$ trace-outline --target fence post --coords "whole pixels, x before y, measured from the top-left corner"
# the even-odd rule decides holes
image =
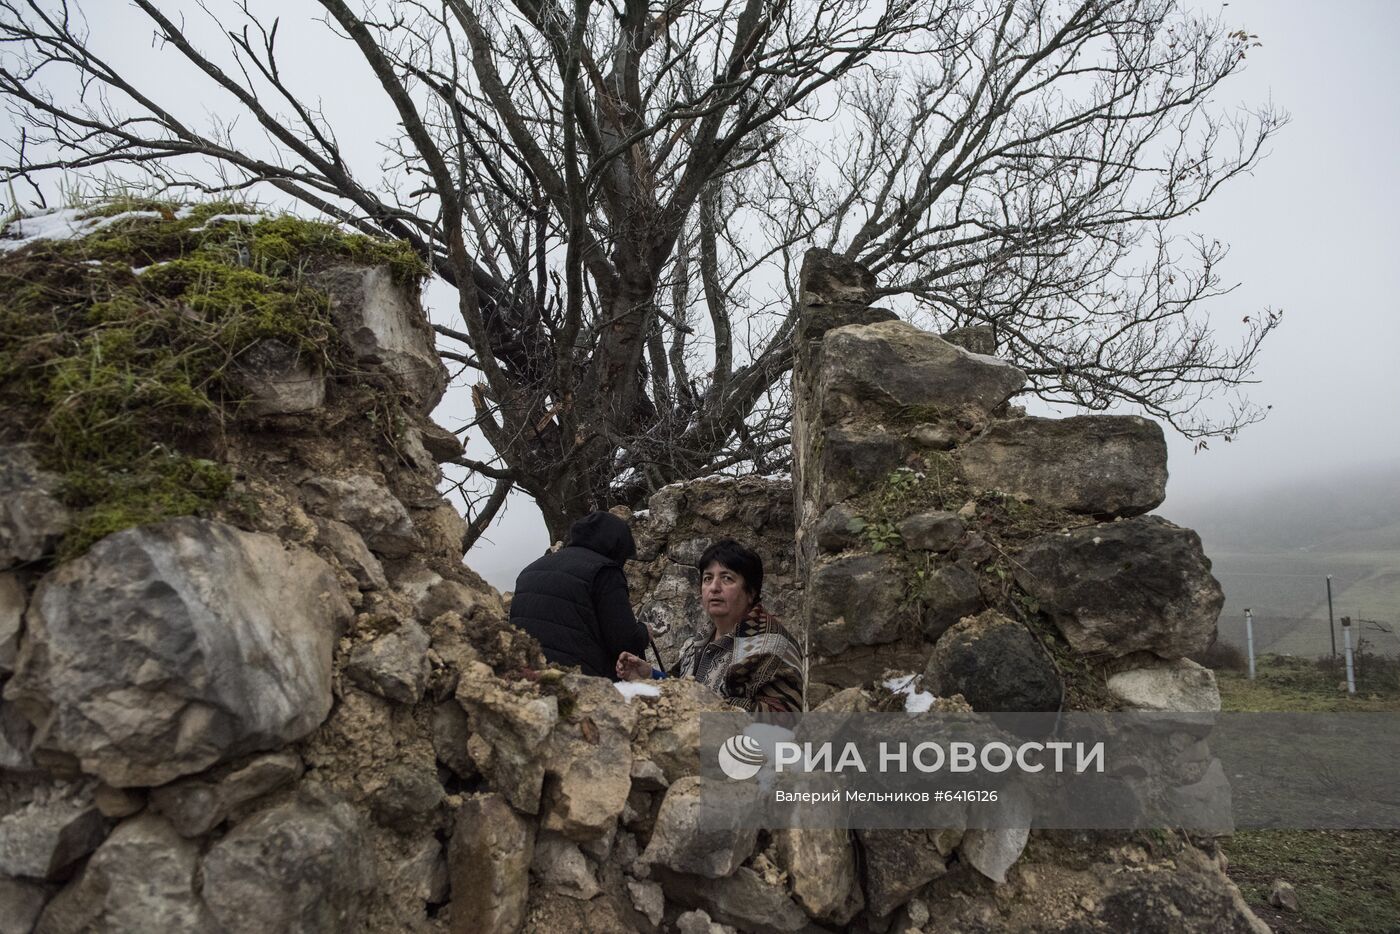
[[[1251,681],[1255,679],[1255,662],[1254,639],[1252,609],[1248,608],[1244,610],[1246,621],[1246,633],[1248,668],[1248,677]]]
[[[1356,691],[1353,658],[1353,649],[1350,636],[1351,628],[1351,617],[1343,616],[1342,625],[1346,670],[1348,695],[1355,695]]]
[[[1328,574],[1326,577],[1326,581],[1329,615],[1329,631],[1331,638],[1331,647],[1333,664],[1335,662],[1337,655],[1335,626],[1333,613],[1332,580],[1332,575]]]

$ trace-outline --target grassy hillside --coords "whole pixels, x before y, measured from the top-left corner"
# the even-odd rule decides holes
[[[1320,477],[1254,492],[1189,503],[1169,503],[1166,516],[1199,532],[1227,598],[1220,625],[1222,638],[1244,645],[1244,608],[1254,609],[1256,651],[1315,656],[1330,653],[1326,576],[1331,573],[1338,648],[1341,644],[1340,618],[1347,615],[1356,621],[1355,638],[1367,638],[1377,651],[1400,655],[1400,465],[1342,476]]]

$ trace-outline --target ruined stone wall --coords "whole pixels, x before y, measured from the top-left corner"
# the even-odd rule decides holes
[[[877,679],[886,669],[926,674],[928,686],[944,696],[961,692],[976,710],[1098,709],[1166,703],[1218,703],[1211,673],[1183,659],[1210,643],[1223,599],[1197,535],[1147,513],[1163,501],[1167,476],[1165,442],[1159,425],[1137,416],[1029,417],[1008,402],[1027,385],[1025,373],[994,356],[991,329],[977,328],[939,338],[868,306],[876,283],[857,265],[814,250],[804,262],[799,353],[793,380],[798,571],[806,587],[801,622],[810,640],[815,695]]]
[[[38,446],[12,430],[34,413],[0,422],[0,931],[251,932],[258,934],[569,931],[851,931],[1258,930],[1215,858],[1176,838],[1044,836],[1030,846],[983,831],[718,831],[697,825],[699,715],[721,703],[697,683],[677,679],[624,694],[607,681],[546,668],[532,640],[506,625],[500,597],[460,562],[464,523],[439,495],[437,463],[461,451],[426,415],[443,383],[423,342],[426,327],[412,291],[390,286],[380,267],[343,266],[322,281],[355,367],[323,371],[286,347],[252,345],[242,360],[242,404],[189,439],[235,478],[226,494],[186,516],[131,524],[60,560],[57,552],[78,517]],[[720,479],[660,491],[636,523],[643,561],[629,569],[638,592],[687,587],[702,543],[727,534],[753,544],[769,564],[769,603],[824,641],[825,659],[905,642],[880,640],[899,629],[874,612],[848,622],[800,598],[797,565],[818,582],[856,558],[916,562],[927,552],[933,573],[964,562],[983,604],[1000,607],[972,536],[981,535],[989,555],[1015,541],[982,521],[1000,514],[986,494],[931,501],[924,492],[931,466],[894,460],[862,474],[813,483]],[[1139,546],[1096,518],[1061,510],[1068,534],[1029,525],[1021,563],[1050,580],[1066,549]],[[826,364],[801,371],[815,394],[803,404],[803,464],[821,463],[833,428],[868,437],[880,420],[830,421],[836,381]],[[1195,637],[1179,626],[1145,639],[1078,609],[1065,637],[1170,651]],[[968,449],[971,427],[920,417],[889,444],[956,430],[948,445]],[[826,701],[827,709],[869,710],[888,698],[854,687]],[[840,548],[816,531],[842,505],[867,522],[834,524]],[[908,526],[909,514],[973,503],[955,526],[939,515]],[[901,465],[924,475],[880,491]],[[694,613],[678,603],[671,644]],[[1048,592],[1045,613],[1069,603]],[[830,341],[813,359],[833,361]]]

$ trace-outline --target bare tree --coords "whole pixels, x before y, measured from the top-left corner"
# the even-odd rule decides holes
[[[55,171],[138,170],[168,188],[214,191],[267,185],[358,230],[407,239],[458,292],[461,327],[440,327],[444,357],[475,373],[476,422],[498,457],[462,463],[495,482],[492,513],[512,485],[532,495],[556,537],[576,514],[716,469],[781,467],[787,455],[794,266],[803,249],[819,242],[872,267],[894,305],[943,325],[991,324],[1001,352],[1029,371],[1034,393],[1098,409],[1129,401],[1195,438],[1228,436],[1261,414],[1243,400],[1214,422],[1200,416],[1202,399],[1247,384],[1260,343],[1278,317],[1254,316],[1237,347],[1219,345],[1200,303],[1221,293],[1221,244],[1183,239],[1171,226],[1252,165],[1284,118],[1272,111],[1224,113],[1212,96],[1242,62],[1253,36],[1183,11],[1174,0],[572,0],[403,0],[352,8],[347,0],[317,0],[327,28],[358,51],[397,113],[389,156],[376,172],[356,172],[309,92],[289,86],[279,65],[278,26],[238,0],[208,14],[229,42],[217,53],[196,44],[193,31],[153,0],[132,0],[160,43],[216,84],[243,117],[199,127],[163,107],[159,87],[140,87],[97,54],[74,3],[0,0],[0,87],[19,130],[2,171],[37,188]],[[81,93],[52,92],[76,79]]]

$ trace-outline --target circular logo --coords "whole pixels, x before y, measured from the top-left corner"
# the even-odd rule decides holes
[[[740,733],[723,742],[718,754],[718,762],[723,773],[731,779],[738,781],[749,779],[756,776],[766,762],[764,751],[756,739]]]

